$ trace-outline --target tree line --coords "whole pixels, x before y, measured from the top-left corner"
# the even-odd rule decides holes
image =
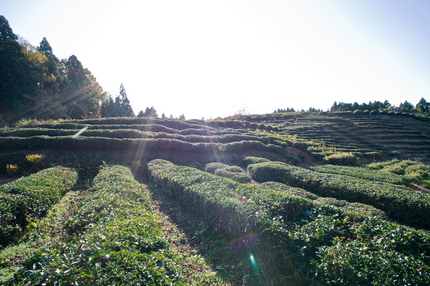
[[[84,67],[74,54],[67,59],[60,59],[55,55],[51,46],[46,38],[42,39],[39,46],[34,47],[29,42],[15,34],[4,16],[0,15],[0,125],[10,124],[24,118],[51,119],[57,119],[66,118],[75,119],[105,117],[136,117],[122,83],[118,95],[114,97],[110,94],[104,91],[90,70]],[[137,116],[145,116],[158,117],[155,107],[151,107],[139,112]],[[183,115],[179,119],[186,119]]]
[[[354,112],[358,111],[365,112],[377,111],[382,112],[390,112],[419,113],[430,117],[430,102],[428,102],[422,97],[419,102],[414,105],[408,101],[405,101],[398,106],[391,105],[388,100],[383,101],[385,102],[376,101],[365,103],[360,104],[356,102],[352,103],[337,102],[335,101],[328,111],[331,112],[336,112],[349,111]],[[295,108],[288,108],[284,109],[278,109],[273,112],[275,113],[296,112]],[[310,107],[306,112],[323,112],[323,110]],[[301,111],[304,112],[303,108]]]

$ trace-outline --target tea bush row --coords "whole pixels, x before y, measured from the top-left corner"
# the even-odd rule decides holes
[[[243,183],[249,183],[251,182],[251,178],[249,174],[242,169],[241,167],[237,166],[231,166],[223,163],[217,162],[212,162],[205,165],[205,171],[216,175],[219,176],[230,178],[238,182]]]
[[[293,187],[277,182],[269,181],[261,184],[263,187],[283,192],[289,194],[306,198],[312,200],[316,203],[321,204],[327,204],[333,206],[338,207],[344,210],[349,210],[354,211],[361,214],[365,214],[371,216],[376,216],[386,220],[387,216],[385,212],[370,205],[354,202],[349,202],[345,200],[339,200],[334,198],[326,197],[320,197],[310,192],[300,188]]]
[[[240,165],[245,168],[247,168],[248,165],[252,164],[265,162],[269,162],[270,160],[265,158],[253,156],[243,156],[240,161]]]
[[[57,202],[67,191],[73,188],[77,181],[77,173],[74,169],[59,167],[52,167],[38,172],[27,177],[23,177],[12,182],[0,186],[0,244],[3,246],[10,242],[17,235],[23,231],[28,221],[37,218],[43,217],[51,206]]]
[[[66,129],[64,130],[72,129],[76,129],[80,130],[86,127],[91,130],[92,129],[110,130],[131,129],[140,131],[157,132],[174,133],[178,133],[178,130],[158,124],[136,124],[130,125],[116,124],[90,125],[77,122],[75,123],[59,123],[51,124],[53,123],[48,124],[46,123],[35,126],[35,128],[48,129]],[[7,132],[12,132],[15,130],[10,130]]]
[[[203,172],[193,168],[175,165],[167,161],[157,159],[147,164],[153,182],[158,186],[158,190],[187,205],[190,212],[200,217],[210,225],[224,234],[233,248],[246,257],[252,257],[252,264],[262,285],[319,285],[331,283],[337,285],[389,285],[383,283],[395,279],[406,285],[421,285],[430,278],[429,273],[430,237],[428,233],[401,226],[381,219],[375,216],[364,215],[275,190],[239,183]],[[367,258],[374,253],[378,254],[379,271],[364,271],[375,267],[375,262]],[[345,247],[338,252],[343,259],[336,259],[336,249]],[[363,263],[359,264],[362,254]],[[348,254],[347,249],[353,249]]]
[[[410,179],[404,176],[399,175],[388,172],[384,172],[373,170],[369,170],[369,168],[362,167],[342,166],[326,164],[324,165],[320,165],[310,166],[309,169],[315,171],[322,173],[338,174],[343,175],[369,180],[385,182],[387,183],[396,184],[400,185],[409,183]]]
[[[382,182],[368,180],[342,175],[322,173],[278,162],[269,162],[248,165],[248,171],[256,182],[274,181],[305,189],[320,196],[331,197],[352,202],[359,202],[371,205],[386,212],[389,217],[404,222],[420,227],[430,229],[430,222],[427,217],[430,217],[430,197],[429,195],[411,191],[399,186]]]
[[[138,118],[136,117],[132,118],[119,117],[115,118],[103,118],[95,119],[73,120],[67,121],[71,123],[76,123],[96,125],[140,125],[138,124],[147,125],[160,125],[168,127],[173,129],[180,130],[191,128],[199,128],[206,125],[205,121],[201,120],[186,120],[188,121],[181,120],[157,118]]]
[[[6,137],[0,138],[0,147],[4,150],[13,151],[25,149],[35,150],[46,149],[87,150],[97,150],[101,151],[118,150],[126,150],[130,148],[144,148],[149,151],[169,151],[205,153],[206,154],[213,152],[214,148],[222,152],[239,152],[239,154],[253,151],[265,151],[283,155],[284,151],[282,147],[272,144],[264,144],[259,141],[242,140],[242,141],[227,143],[194,143],[182,141],[174,139],[124,139],[97,137],[79,137],[75,138],[58,136],[54,137],[44,136],[33,136],[28,138],[14,137]]]
[[[425,164],[417,161],[410,160],[406,160],[392,159],[394,160],[375,163],[368,164],[366,167],[372,170],[378,170],[395,174],[401,175],[405,175],[411,178],[419,179],[430,179],[430,165]]]
[[[162,235],[162,230],[159,225],[161,218],[151,207],[149,192],[135,180],[128,168],[120,166],[108,166],[103,168],[95,178],[89,195],[85,196],[71,218],[65,222],[65,230],[74,237],[68,242],[60,244],[39,252],[23,264],[24,268],[15,276],[14,285],[88,285],[186,285],[181,275],[181,269],[176,254],[169,249],[169,244]]]
[[[186,135],[162,132],[142,131],[134,129],[87,129],[78,136],[83,137],[97,137],[116,138],[120,139],[127,138],[151,138],[155,139],[158,138],[173,139],[191,143],[204,142],[209,143],[213,142],[218,143],[228,143],[237,141],[248,140],[260,141],[265,144],[269,144],[270,140],[267,138],[253,135],[236,133],[237,134],[219,134],[213,135],[209,134],[203,135],[196,135],[194,134]],[[79,129],[37,129],[34,128],[30,129],[21,129],[18,131],[12,131],[9,133],[2,132],[4,136],[11,135],[14,137],[48,136],[75,136],[79,131]]]

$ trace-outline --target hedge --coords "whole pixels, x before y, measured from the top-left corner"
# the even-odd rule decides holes
[[[277,182],[270,181],[260,184],[266,188],[271,189],[306,198],[314,201],[314,203],[321,204],[327,204],[333,206],[342,208],[344,210],[349,210],[354,211],[358,213],[373,216],[377,216],[383,219],[388,218],[385,212],[370,205],[360,203],[352,202],[353,203],[343,200],[339,200],[334,198],[326,197],[320,197],[312,193],[300,188],[293,187]]]
[[[187,134],[187,135],[169,132],[165,132],[148,130],[138,130],[134,128],[120,129],[99,129],[97,125],[97,129],[91,128],[86,129],[78,136],[83,138],[92,137],[114,138],[121,139],[130,138],[143,139],[147,138],[152,139],[159,139],[159,138],[180,140],[180,141],[196,143],[200,142],[213,143],[229,143],[237,141],[248,140],[260,141],[265,144],[269,144],[270,140],[264,137],[247,134],[234,133],[234,134],[229,133],[225,134],[218,132],[215,134]],[[9,130],[1,132],[3,136],[22,138],[37,136],[62,137],[73,136],[78,133],[81,129],[58,129],[36,128],[21,128],[18,130]]]
[[[241,167],[237,166],[233,166],[218,162],[212,162],[205,165],[205,171],[216,175],[219,176],[230,178],[238,182],[243,183],[249,183],[251,182],[251,178],[249,174],[242,169]]]
[[[322,173],[326,173],[344,175],[368,180],[377,181],[400,185],[410,183],[410,178],[388,172],[377,171],[373,170],[369,170],[369,168],[360,167],[342,166],[326,164],[324,165],[318,165],[310,166],[309,169],[315,171]]]
[[[23,177],[12,182],[0,186],[0,244],[3,246],[7,244],[25,229],[28,220],[30,219],[43,217],[51,206],[57,202],[67,191],[73,188],[77,180],[77,172],[72,169],[57,166],[40,171],[27,177]]]
[[[221,155],[236,157],[238,161],[242,155],[257,154],[262,153],[266,156],[279,157],[279,155],[283,156],[284,152],[282,147],[271,144],[264,144],[258,141],[250,141],[246,140],[242,141],[223,144],[224,143],[194,143],[171,139],[125,139],[94,137],[76,137],[78,138],[63,137],[33,136],[33,137],[24,138],[14,137],[0,138],[0,148],[6,151],[27,150],[38,150],[45,149],[83,151],[114,151],[123,150],[138,151],[146,157],[158,154],[157,157],[168,158],[170,159],[182,156],[182,154],[190,154],[204,158],[204,161],[212,161]]]
[[[273,181],[284,183],[292,186],[299,187],[316,194],[320,196],[331,197],[352,202],[358,202],[371,205],[386,212],[389,217],[404,222],[423,228],[430,229],[430,198],[427,194],[423,194],[415,191],[411,191],[400,186],[377,181],[373,181],[342,175],[322,173],[278,162],[267,162],[254,164],[248,166],[248,171],[253,179],[258,182]]]
[[[401,226],[381,219],[336,207],[277,191],[239,183],[185,166],[178,166],[164,160],[157,159],[150,162],[148,168],[152,180],[161,191],[186,205],[188,211],[200,217],[210,225],[224,234],[238,254],[248,258],[261,285],[324,285],[328,284],[343,285],[381,285],[393,279],[392,273],[396,272],[396,279],[404,284],[420,285],[429,279],[429,263],[427,258],[430,253],[430,237],[428,233]],[[378,253],[378,262],[387,261],[380,264],[378,271],[363,273],[364,269],[372,269],[376,262],[363,258],[364,263],[360,264],[360,253],[366,258],[369,254]],[[336,258],[335,249],[345,246],[353,247],[350,257],[345,250],[343,260],[331,259]]]
[[[247,168],[248,165],[252,164],[265,162],[269,162],[270,160],[265,158],[252,156],[245,156],[241,158],[240,163],[244,168]]]
[[[159,224],[162,218],[151,209],[149,191],[135,180],[129,169],[121,166],[109,166],[103,168],[94,179],[90,194],[84,197],[74,214],[65,224],[66,231],[73,236],[72,240],[38,252],[30,259],[23,264],[24,268],[15,275],[15,280],[10,284],[17,285],[94,285],[185,285],[185,281],[181,274],[181,268],[178,262],[178,255],[170,250],[168,242],[163,238]]]

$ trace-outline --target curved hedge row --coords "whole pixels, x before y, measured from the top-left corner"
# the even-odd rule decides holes
[[[278,155],[283,155],[284,151],[282,147],[271,144],[264,144],[259,141],[250,141],[246,140],[237,142],[227,143],[193,143],[172,139],[124,139],[97,137],[76,137],[78,138],[63,137],[33,136],[25,138],[15,137],[0,138],[0,149],[12,151],[26,149],[34,150],[47,149],[74,150],[78,151],[83,150],[87,151],[90,150],[104,151],[117,150],[134,150],[134,148],[138,148],[147,152],[177,152],[178,154],[188,152],[205,155],[212,154],[215,152],[228,152],[239,156],[243,154],[248,154],[252,152],[269,152]]]
[[[231,134],[232,133],[222,134],[207,134],[203,135],[191,134],[186,135],[174,133],[146,131],[148,130],[143,131],[134,129],[86,129],[85,131],[79,134],[79,137],[87,138],[88,137],[98,137],[124,139],[149,139],[172,139],[194,143],[229,143],[237,141],[250,140],[259,141],[265,144],[269,144],[271,139],[254,135],[237,133]],[[22,128],[18,131],[14,131],[12,130],[8,132],[4,131],[2,135],[6,136],[19,137],[46,136],[63,137],[76,135],[81,130],[77,129],[59,129],[31,128],[24,129]]]
[[[39,252],[23,264],[25,268],[16,274],[12,285],[89,285],[186,285],[181,275],[181,270],[176,254],[169,250],[169,245],[162,235],[162,231],[159,225],[161,218],[151,209],[149,191],[136,181],[131,173],[127,168],[120,166],[104,167],[93,181],[92,192],[84,198],[71,218],[66,222],[65,227],[70,234],[74,235],[72,240]]]
[[[152,181],[158,186],[158,190],[187,205],[187,209],[223,233],[230,241],[230,245],[246,258],[254,270],[255,278],[260,285],[386,285],[398,283],[405,285],[423,285],[430,277],[428,257],[430,253],[430,237],[428,233],[401,226],[381,219],[348,211],[277,191],[235,182],[229,179],[212,175],[193,168],[175,165],[167,161],[158,159],[150,162],[148,166]],[[374,262],[369,258],[373,255],[378,255]],[[343,259],[338,259],[336,250]]]
[[[429,195],[411,191],[396,185],[376,181],[372,181],[343,175],[331,174],[322,173],[278,162],[267,162],[248,165],[248,171],[254,180],[259,182],[274,181],[305,189],[320,196],[331,197],[352,202],[358,202],[371,205],[386,212],[388,216],[394,219],[415,225],[416,226],[430,229],[430,197]]]
[[[368,180],[377,181],[400,185],[409,183],[410,179],[404,176],[399,175],[392,173],[373,170],[369,170],[369,168],[357,167],[347,166],[331,165],[328,164],[324,165],[318,165],[309,167],[310,170],[316,171],[322,173],[326,173],[344,175]]]
[[[326,204],[333,206],[342,208],[344,210],[350,210],[362,214],[379,217],[383,219],[388,218],[385,212],[370,205],[354,202],[350,202],[343,200],[339,200],[334,198],[326,197],[320,197],[314,194],[303,189],[289,186],[281,183],[270,181],[261,184],[263,187],[283,192],[289,194],[306,198],[312,200],[317,203]]]
[[[72,169],[60,167],[53,167],[38,172],[27,177],[23,177],[12,182],[0,186],[0,245],[4,246],[14,238],[14,236],[23,231],[28,219],[35,218],[39,218],[45,215],[49,208],[54,204],[69,190],[75,186],[78,177],[76,171]]]
[[[132,124],[153,125],[162,125],[174,129],[181,130],[191,128],[199,128],[203,126],[207,126],[204,120],[186,120],[188,121],[179,120],[164,118],[132,117],[127,118],[125,117],[118,117],[114,118],[106,118],[92,119],[74,120],[70,120],[66,122],[75,123],[89,124],[102,125],[128,125]]]
[[[205,171],[216,175],[219,176],[230,178],[238,182],[243,183],[249,183],[251,182],[251,178],[249,174],[242,169],[241,167],[237,166],[231,166],[223,163],[217,162],[212,162],[205,165]]]

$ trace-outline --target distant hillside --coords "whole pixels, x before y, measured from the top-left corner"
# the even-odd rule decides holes
[[[0,147],[2,151],[2,157],[11,152],[38,152],[45,151],[66,153],[77,151],[103,152],[108,151],[111,155],[117,152],[128,154],[128,159],[135,158],[146,161],[156,158],[161,158],[182,164],[197,162],[203,164],[214,161],[228,162],[238,162],[242,156],[252,155],[299,165],[322,162],[346,165],[353,165],[396,158],[422,161],[426,163],[430,162],[430,119],[413,115],[397,114],[310,113],[277,113],[261,115],[252,115],[213,121],[142,118],[112,118],[77,120],[67,120],[35,123],[17,128],[4,128],[0,130]],[[10,162],[3,161],[0,171],[5,174],[5,164]]]

